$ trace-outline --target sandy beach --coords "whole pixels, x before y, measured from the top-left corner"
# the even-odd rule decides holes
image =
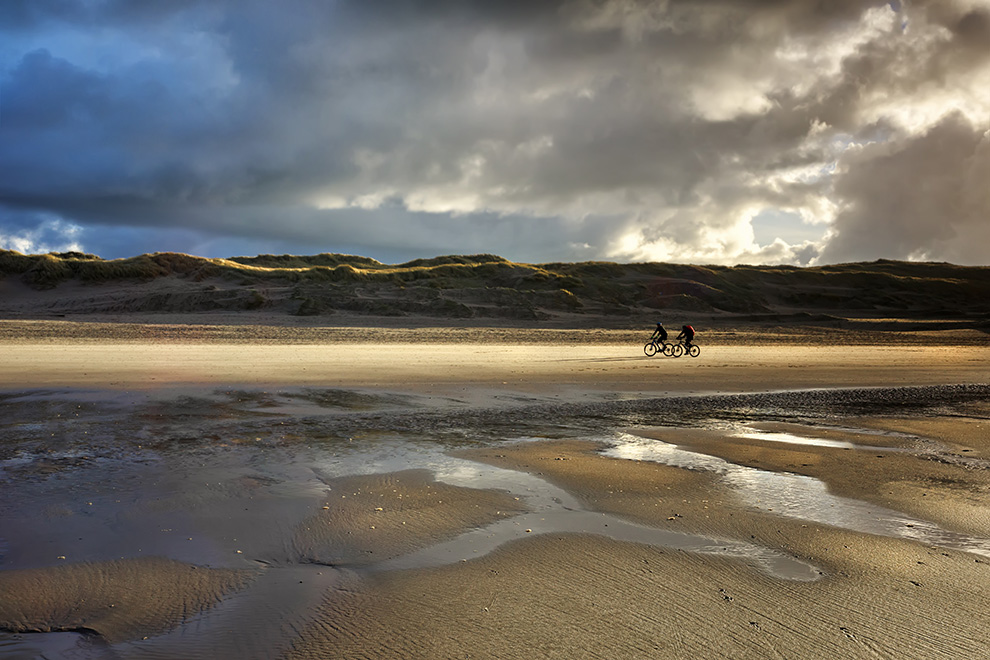
[[[531,392],[572,389],[658,394],[756,392],[789,389],[931,385],[987,382],[988,366],[986,334],[974,331],[925,339],[906,333],[898,340],[850,345],[832,343],[831,338],[818,332],[777,334],[721,330],[699,337],[703,359],[647,359],[641,350],[650,332],[611,331],[594,328],[565,331],[524,328],[377,327],[373,328],[296,328],[250,325],[119,324],[48,321],[16,322],[0,322],[0,337],[4,350],[4,369],[0,376],[0,387],[86,387],[142,390],[187,385],[309,386],[395,388],[420,392],[479,388]]]
[[[108,337],[106,326],[47,321],[39,325],[2,322],[0,520],[0,657],[427,658],[814,658],[985,658],[990,574],[990,349],[975,336],[958,342],[833,345],[817,334],[806,341],[750,342],[730,332],[700,340],[700,358],[645,357],[645,335],[628,332],[413,328],[339,329],[336,336],[298,330],[283,340],[242,329],[235,339],[158,325],[146,339],[133,327]]]

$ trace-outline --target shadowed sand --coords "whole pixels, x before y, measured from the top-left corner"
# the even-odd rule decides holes
[[[110,643],[161,633],[176,626],[183,620],[220,602],[226,594],[244,587],[255,575],[257,571],[211,569],[158,558],[149,558],[78,564],[18,571],[0,571],[0,590],[5,596],[0,601],[0,621],[6,629],[21,632],[92,631]]]
[[[465,529],[482,526],[524,511],[518,501],[504,493],[455,487],[433,481],[426,471],[406,471],[391,474],[344,478],[330,481],[327,497],[334,502],[299,524],[293,543],[301,561],[337,566],[367,566],[435,544],[440,539],[451,536]]]

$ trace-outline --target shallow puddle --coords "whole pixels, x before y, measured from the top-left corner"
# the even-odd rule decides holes
[[[118,660],[121,656],[97,635],[73,632],[15,634],[0,632],[0,658],[7,660],[45,660],[49,659],[72,660]]]
[[[868,444],[860,441],[883,437],[887,438],[895,437],[905,442],[917,439],[905,434],[863,429],[854,429],[846,427],[816,427],[817,431],[827,433],[837,433],[854,437],[856,441],[832,439],[810,434],[803,435],[798,433],[779,430],[770,430],[752,427],[747,425],[733,425],[726,428],[726,432],[732,437],[784,444],[876,452],[888,452],[895,453],[916,451],[910,447]]]
[[[617,540],[686,551],[735,558],[755,566],[778,578],[800,581],[810,581],[818,579],[821,573],[810,565],[793,558],[755,545],[729,540],[718,541],[706,537],[670,531],[639,525],[605,514],[588,511],[555,510],[550,512],[524,514],[464,534],[450,541],[379,564],[373,568],[378,571],[434,567],[473,559],[486,555],[508,542],[539,534],[563,533],[592,534]]]
[[[431,469],[436,480],[456,486],[503,490],[523,500],[531,511],[463,534],[450,541],[384,562],[374,567],[377,571],[439,566],[484,556],[507,542],[538,534],[557,533],[577,533],[598,535],[618,540],[741,559],[777,577],[794,580],[815,580],[821,575],[815,568],[796,559],[753,544],[733,540],[719,539],[659,529],[632,523],[610,515],[586,510],[569,493],[532,474],[492,467],[438,453],[431,456],[419,454],[405,459],[407,465],[418,462],[415,466]]]
[[[798,436],[794,434],[779,432],[747,431],[734,434],[733,437],[751,439],[789,444],[835,448],[850,449],[858,448],[855,444],[847,441],[831,440],[820,438]]]
[[[945,530],[933,523],[911,517],[906,514],[862,501],[830,494],[825,483],[812,477],[785,472],[774,472],[735,464],[720,458],[688,450],[662,441],[626,434],[619,434],[612,445],[604,454],[616,458],[657,462],[670,466],[716,473],[750,506],[779,515],[864,533],[909,539],[930,545],[969,552],[990,557],[990,540]]]

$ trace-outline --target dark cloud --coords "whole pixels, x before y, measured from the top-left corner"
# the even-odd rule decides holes
[[[990,10],[985,9],[974,9],[964,14],[955,25],[953,30],[959,37],[975,47],[985,47],[990,45]]]
[[[85,15],[84,7],[77,0],[7,0],[0,4],[0,25],[4,26],[5,31],[36,29],[45,24],[61,20],[77,21]]]
[[[170,231],[194,249],[260,245],[298,246],[305,251],[355,251],[409,258],[443,252],[493,252],[525,260],[593,258],[694,260],[707,262],[845,260],[862,252],[853,236],[895,209],[865,199],[867,191],[895,185],[870,159],[895,158],[903,176],[915,175],[914,159],[928,157],[925,139],[967,125],[970,138],[949,140],[943,160],[973,154],[974,115],[989,115],[990,49],[984,47],[990,24],[986,8],[973,3],[773,0],[632,0],[303,2],[196,0],[10,1],[0,5],[0,238],[30,235],[23,218],[48,218],[50,228],[80,227],[76,237],[91,251],[141,245],[141,231],[165,243]],[[756,243],[751,220],[768,208],[797,223],[788,241]],[[932,258],[984,259],[958,247],[951,236],[937,243]],[[938,177],[936,198],[948,201],[960,186]],[[942,119],[947,109],[962,104],[959,117]],[[821,238],[834,221],[831,244]]]
[[[990,239],[990,136],[956,113],[948,116],[924,134],[886,143],[871,145],[845,155],[835,191],[842,207],[833,227],[835,234],[824,255],[825,260],[864,260],[876,258],[944,260],[962,263],[986,263]]]

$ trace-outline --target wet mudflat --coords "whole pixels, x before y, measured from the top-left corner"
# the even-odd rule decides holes
[[[742,641],[703,614],[712,601],[726,607],[754,599],[745,630],[773,627],[781,603],[793,606],[792,630],[833,607],[814,643],[803,632],[788,643],[796,652],[822,644],[849,657],[867,657],[840,628],[860,629],[886,648],[930,651],[937,634],[924,644],[889,622],[930,621],[931,613],[890,593],[917,588],[961,618],[945,657],[973,657],[988,620],[977,604],[990,584],[990,470],[990,388],[972,385],[682,397],[527,394],[484,391],[445,396],[368,388],[182,387],[135,391],[56,388],[2,391],[0,582],[6,595],[0,607],[0,653],[6,657],[299,657],[398,656],[452,655],[461,647],[490,648],[487,625],[509,626],[524,648],[546,638],[581,655],[598,653],[595,638],[559,639],[539,622],[550,589],[572,596],[550,617],[565,627],[590,616],[596,596],[610,603],[613,642],[630,657],[649,657],[664,630],[694,621],[703,628],[694,644],[756,649],[767,640]],[[482,597],[476,609],[495,621],[466,627],[453,594],[478,593],[477,570],[508,583]],[[639,590],[661,576],[683,604],[643,602]],[[883,596],[902,611],[862,613],[857,606]]]

